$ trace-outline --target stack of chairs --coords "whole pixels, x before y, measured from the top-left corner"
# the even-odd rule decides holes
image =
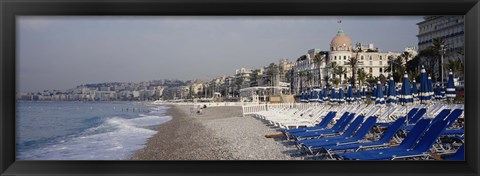
[[[446,160],[452,159],[457,160],[463,158],[464,131],[463,124],[463,105],[432,104],[424,105],[420,104],[409,106],[392,106],[383,109],[379,106],[362,104],[350,104],[339,106],[324,105],[305,109],[285,108],[271,109],[267,111],[259,112],[254,116],[270,124],[275,124],[286,137],[301,152],[314,157],[322,156],[326,159],[345,160],[422,160],[437,159],[439,155]]]

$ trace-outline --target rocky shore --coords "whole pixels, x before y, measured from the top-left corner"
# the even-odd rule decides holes
[[[242,111],[241,107],[208,107],[199,114],[196,113],[192,106],[185,106],[175,105],[170,107],[166,115],[172,116],[172,120],[156,127],[158,133],[149,139],[145,148],[138,151],[132,156],[131,160],[293,160],[304,159],[296,156],[292,152],[297,151],[290,145],[285,145],[280,141],[276,141],[270,138],[265,138],[265,134],[274,134],[279,132],[275,129],[268,126],[259,120],[252,117],[242,117]]]

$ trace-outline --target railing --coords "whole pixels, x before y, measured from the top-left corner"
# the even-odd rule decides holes
[[[253,105],[257,105],[260,103],[244,102],[199,102],[195,103],[191,102],[155,102],[152,104],[161,105],[183,105],[198,106],[202,106],[206,105],[207,107],[226,106],[240,106]]]
[[[242,108],[243,112],[243,116],[248,115],[254,114],[258,112],[264,111],[268,111],[270,109],[280,109],[289,108],[302,109],[306,109],[314,107],[322,106],[322,104],[316,103],[270,103],[266,103],[268,104],[262,103],[264,104],[250,105],[243,105]]]

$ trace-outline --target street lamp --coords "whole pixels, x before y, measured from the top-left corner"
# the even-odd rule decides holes
[[[443,89],[443,81],[444,83],[443,78],[444,75],[443,72],[444,74],[443,69],[443,60],[444,60],[443,58],[445,50],[445,45],[441,44],[443,45],[440,45],[441,59],[441,86]]]

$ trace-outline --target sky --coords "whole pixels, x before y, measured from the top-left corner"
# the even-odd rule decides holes
[[[220,17],[204,16],[99,16],[18,16],[17,21],[17,80],[17,90],[23,92],[32,92],[55,89],[62,90],[89,83],[114,82],[137,82],[162,79],[178,79],[182,80],[199,79],[207,80],[226,75],[233,75],[238,68],[260,68],[273,62],[277,63],[282,57],[293,61],[313,48],[328,50],[330,41],[341,27],[351,39],[353,44],[359,42],[363,44],[373,43],[381,51],[391,51],[402,52],[405,47],[417,46],[418,22],[422,21],[422,16],[366,16],[362,17],[314,16],[305,17],[301,16],[290,17],[282,16],[224,16]]]

